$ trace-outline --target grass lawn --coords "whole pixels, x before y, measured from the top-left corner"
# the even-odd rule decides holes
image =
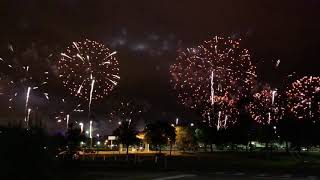
[[[176,156],[169,157],[167,156],[162,156],[157,159],[157,163],[155,163],[155,158],[154,154],[137,154],[139,155],[130,154],[129,161],[126,161],[126,154],[105,156],[97,156],[93,161],[91,157],[87,157],[82,160],[76,161],[73,166],[74,168],[84,172],[86,171],[123,170],[129,170],[136,171],[134,170],[153,171],[237,171],[262,173],[266,172],[289,173],[317,173],[318,169],[320,169],[320,153],[304,153],[298,158],[294,155],[289,155],[285,153],[275,152],[271,154],[263,152],[216,152],[212,153],[187,153]]]

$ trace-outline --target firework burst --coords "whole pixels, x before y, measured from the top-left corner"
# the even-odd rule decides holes
[[[135,124],[136,122],[141,115],[143,113],[147,111],[149,107],[145,103],[139,102],[132,100],[123,100],[119,103],[115,104],[111,112],[109,113],[107,113],[107,118],[108,118],[110,122],[115,121],[120,124],[124,121],[127,121],[129,124],[130,125],[133,120]]]
[[[58,72],[64,86],[67,87],[71,94],[78,97],[88,100],[91,103],[92,100],[102,99],[111,92],[118,83],[120,78],[119,73],[119,65],[117,60],[115,56],[116,52],[109,49],[103,45],[87,39],[80,42],[73,42],[72,45],[68,46],[64,52],[60,54],[60,59],[58,62]]]
[[[288,102],[287,108],[293,115],[299,119],[310,119],[314,122],[319,119],[320,111],[320,77],[306,76],[292,83],[288,88],[286,94]]]
[[[8,105],[8,109],[13,112],[18,113],[19,109],[19,101],[23,99],[24,103],[24,113],[25,115],[24,120],[28,128],[29,117],[32,110],[34,108],[32,102],[32,97],[40,97],[49,100],[49,95],[47,91],[48,87],[49,73],[45,68],[41,68],[41,63],[39,60],[38,53],[34,47],[28,49],[24,51],[16,51],[13,45],[9,44],[8,47],[8,52],[5,58],[0,58],[0,63],[3,68],[3,73],[1,77],[1,81],[7,84],[7,89],[4,94],[7,95],[9,101]],[[37,67],[33,65],[35,60],[37,64]]]
[[[276,123],[283,115],[283,109],[281,105],[281,97],[277,90],[276,89],[272,89],[269,87],[264,88],[261,92],[253,94],[253,102],[250,103],[248,107],[250,113],[253,119],[258,123],[264,125],[271,125]]]
[[[214,106],[208,106],[204,108],[208,108],[203,111],[203,112],[202,116],[205,117],[208,122],[209,126],[214,126],[219,130],[222,128],[226,129],[227,127],[236,123],[237,121],[237,117],[239,113],[238,109],[235,106],[234,101],[230,99],[226,96],[221,97],[219,96],[214,96]]]
[[[177,62],[171,66],[170,70],[172,77],[171,83],[178,94],[178,99],[185,105],[199,111],[204,115],[205,113],[208,117],[208,121],[214,121],[218,127],[219,119],[228,118],[227,111],[235,113],[234,109],[234,105],[237,100],[250,94],[256,79],[255,67],[252,64],[249,52],[247,49],[242,48],[239,41],[229,38],[217,37],[217,36],[209,40],[194,48],[189,48],[184,51],[180,51],[177,58]],[[235,122],[230,120],[226,122]]]

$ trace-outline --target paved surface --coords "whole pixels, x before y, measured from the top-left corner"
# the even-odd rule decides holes
[[[94,173],[89,173],[84,175],[89,179],[96,180],[107,180],[111,179],[122,180],[128,179],[137,180],[179,180],[183,179],[190,180],[231,180],[235,179],[246,180],[244,179],[253,180],[284,180],[288,179],[297,180],[320,180],[320,178],[315,176],[308,176],[288,174],[248,174],[241,172],[210,172],[202,173],[196,172],[192,173],[168,172],[157,172],[153,173],[147,172],[118,172],[113,173],[111,172],[96,172]]]

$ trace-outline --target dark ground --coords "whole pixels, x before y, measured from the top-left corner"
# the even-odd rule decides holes
[[[300,159],[292,155],[287,155],[284,153],[274,153],[271,155],[265,155],[265,153],[225,152],[216,152],[212,154],[208,153],[195,155],[189,154],[183,156],[169,157],[160,157],[156,164],[152,155],[136,157],[132,154],[127,162],[125,155],[117,156],[117,160],[114,160],[114,156],[100,157],[96,157],[94,161],[91,157],[86,157],[85,160],[73,161],[66,161],[58,167],[61,167],[55,175],[57,179],[65,178],[68,179],[119,179],[154,179],[158,178],[171,179],[257,179],[303,179],[320,177],[320,159],[317,153],[304,154]]]

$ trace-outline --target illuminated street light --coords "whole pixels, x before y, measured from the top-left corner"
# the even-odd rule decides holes
[[[83,128],[84,124],[81,122],[78,124],[80,125],[81,133],[83,132]]]

